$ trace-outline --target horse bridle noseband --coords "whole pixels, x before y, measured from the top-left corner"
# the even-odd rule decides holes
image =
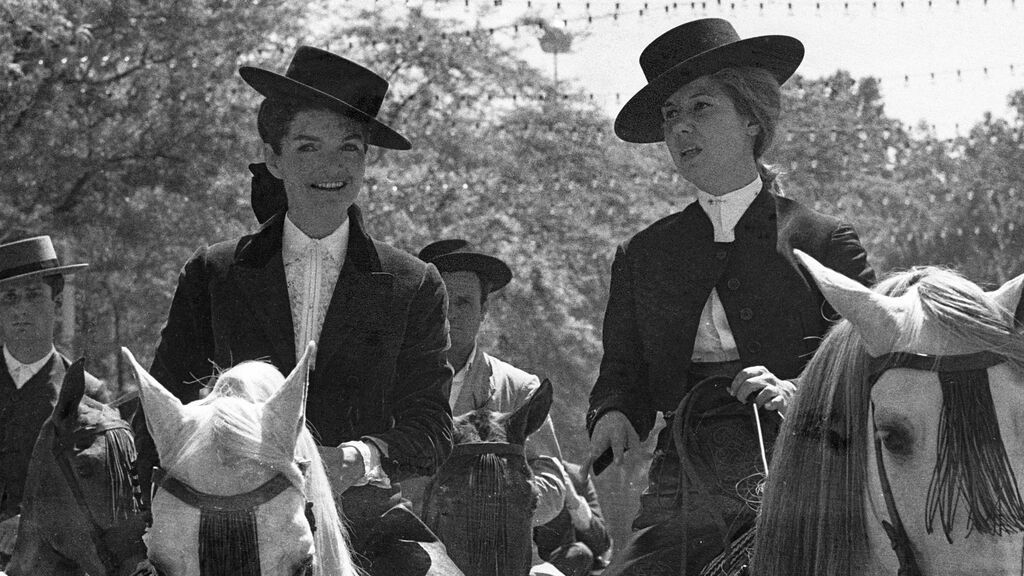
[[[141,557],[145,557],[145,548],[141,539],[119,547],[122,553],[118,554],[109,544],[115,535],[116,525],[104,528],[102,523],[97,519],[72,468],[70,460],[78,444],[83,441],[114,430],[125,430],[134,439],[134,435],[130,425],[122,418],[96,425],[79,428],[66,435],[62,433],[55,423],[51,422],[54,431],[51,449],[54,459],[58,465],[66,483],[71,490],[77,506],[88,521],[90,538],[107,575],[114,575],[124,561],[132,557],[133,553],[140,552]],[[135,464],[131,462],[133,482],[137,483],[137,477],[134,468]]]
[[[892,353],[870,359],[870,384],[872,388],[885,371],[896,368],[904,368],[935,372],[956,372],[984,370],[1006,361],[1006,357],[987,351],[968,354],[937,356],[905,352]],[[872,417],[872,434],[874,438],[875,460],[887,511],[890,521],[882,520],[882,524],[899,561],[898,576],[923,576],[913,547],[902,521],[892,493],[882,454],[882,446]]]

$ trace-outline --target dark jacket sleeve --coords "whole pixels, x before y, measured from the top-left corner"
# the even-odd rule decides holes
[[[875,273],[868,262],[866,252],[862,245],[856,232],[851,225],[842,224],[832,232],[824,265],[862,283],[867,286],[871,286],[876,282]]]
[[[408,320],[402,346],[397,358],[394,385],[388,397],[388,404],[393,421],[391,428],[368,439],[382,441],[382,465],[389,478],[399,481],[410,476],[432,476],[437,467],[446,460],[452,448],[452,417],[447,395],[453,372],[446,358],[449,341],[447,316],[448,299],[441,277],[433,265],[429,265],[408,310]]]
[[[648,435],[654,424],[656,412],[648,403],[648,369],[643,354],[641,341],[636,320],[633,290],[633,274],[625,248],[621,246],[617,250],[612,266],[609,299],[606,310],[603,327],[603,354],[598,378],[590,394],[590,409],[587,415],[587,431],[592,434],[595,423],[606,413],[613,410],[622,412],[630,421],[642,439]]]
[[[202,384],[213,372],[213,366],[209,359],[213,354],[213,341],[210,311],[210,298],[207,284],[206,247],[199,249],[184,266],[179,276],[178,283],[150,372],[153,377],[172,393],[186,403],[198,398]],[[133,425],[138,455],[138,468],[143,496],[148,500],[152,468],[159,464],[156,448],[147,428],[145,415],[140,402],[136,401]]]
[[[202,385],[215,371],[211,359],[214,354],[214,345],[208,272],[206,262],[207,248],[203,247],[196,251],[183,268],[179,276],[177,287],[150,371],[153,377],[185,403],[198,398]]]
[[[588,546],[595,558],[595,562],[611,548],[612,540],[607,530],[593,481],[589,477],[584,484],[577,475],[573,475],[573,480],[576,484],[577,492],[585,498],[591,510],[592,515],[589,527],[585,530],[575,529],[577,540]]]

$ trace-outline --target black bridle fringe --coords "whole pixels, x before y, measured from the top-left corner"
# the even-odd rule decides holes
[[[939,426],[936,464],[928,490],[926,508],[926,530],[932,534],[934,521],[937,512],[947,541],[952,542],[951,533],[960,502],[965,502],[968,509],[968,536],[974,529],[983,534],[1000,536],[1024,531],[1024,506],[1013,469],[1002,440],[986,369],[938,373],[943,395]]]
[[[111,513],[115,522],[127,520],[139,513],[141,508],[141,492],[135,467],[135,463],[137,455],[133,437],[129,431],[122,429],[114,429],[106,431],[106,472],[110,481]]]
[[[455,456],[448,460],[433,489],[436,497],[442,494],[445,501],[440,507],[443,511],[437,518],[438,524],[432,527],[442,535],[450,555],[465,573],[481,576],[525,575],[529,572],[531,560],[531,519],[534,506],[532,489],[526,464],[521,455],[513,456],[490,453]]]
[[[468,521],[466,525],[473,533],[469,540],[468,554],[471,566],[481,567],[483,574],[505,575],[526,574],[529,570],[530,557],[515,553],[524,549],[521,533],[517,538],[515,527],[522,525],[520,521],[525,513],[528,518],[532,511],[519,499],[514,497],[509,459],[493,454],[481,454],[474,464],[469,478],[470,501],[467,511]],[[486,566],[491,560],[495,563],[493,567]]]
[[[250,508],[236,511],[222,511],[203,509],[200,515],[199,544],[200,576],[258,576],[260,572],[260,562],[255,509]]]

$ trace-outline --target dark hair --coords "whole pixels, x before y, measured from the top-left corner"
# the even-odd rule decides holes
[[[299,113],[309,111],[327,111],[339,114],[345,117],[361,121],[362,119],[344,110],[332,107],[324,103],[302,98],[267,98],[260,105],[257,117],[257,127],[259,135],[262,141],[270,144],[275,154],[281,154],[281,144],[289,129],[292,121]],[[366,145],[364,137],[364,150]]]
[[[55,275],[44,276],[40,279],[45,283],[50,286],[52,299],[56,300],[58,296],[62,293],[65,283],[64,277],[60,273]]]
[[[490,291],[490,283],[482,278],[478,273],[481,295],[480,301],[481,309],[487,301]]]
[[[755,122],[760,128],[754,143],[754,154],[758,170],[762,179],[769,184],[773,183],[778,174],[763,162],[762,157],[773,144],[781,111],[781,88],[777,79],[766,69],[754,67],[726,67],[710,75],[731,99],[739,114]]]

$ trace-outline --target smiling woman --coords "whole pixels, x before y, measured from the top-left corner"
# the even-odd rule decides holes
[[[264,142],[264,152],[268,170],[277,178],[283,181],[289,208],[289,219],[310,238],[323,238],[338,228],[347,217],[348,208],[356,201],[362,186],[367,146],[365,136],[367,129],[365,122],[328,109],[307,107],[294,115],[280,140]]]
[[[257,359],[267,361],[284,374],[293,370],[310,340],[321,343],[315,358],[310,358],[306,418],[314,429],[335,496],[343,500],[359,559],[371,574],[411,573],[390,567],[428,563],[432,574],[445,565],[442,548],[411,514],[393,505],[402,500],[400,482],[410,476],[430,476],[451,450],[451,421],[446,393],[453,373],[444,359],[448,341],[446,293],[437,269],[398,249],[373,239],[365,230],[356,201],[362,188],[368,146],[406,151],[411,142],[377,118],[389,90],[389,81],[347,58],[309,46],[298,47],[285,74],[250,66],[240,67],[240,78],[265,97],[258,115],[259,134],[264,144],[265,163],[253,164],[253,210],[262,226],[251,234],[199,248],[183,268],[152,367],[153,377],[184,403],[200,397],[201,382],[213,376],[215,368]],[[136,419],[143,484],[158,454],[143,419]]]
[[[776,175],[762,159],[772,143],[780,113],[780,87],[795,71],[803,57],[803,44],[788,36],[769,36],[741,39],[729,23],[715,18],[684,23],[653,41],[639,57],[648,82],[622,109],[615,121],[615,133],[625,141],[639,143],[664,142],[679,174],[696,188],[697,202],[640,232],[619,247],[612,266],[610,295],[604,323],[604,355],[587,417],[592,459],[599,460],[609,451],[616,462],[651,431],[658,411],[671,423],[677,404],[702,380],[713,377],[732,379],[730,387],[701,387],[702,406],[715,406],[695,415],[696,441],[709,461],[728,462],[734,473],[722,479],[685,474],[668,425],[660,437],[633,529],[649,528],[616,557],[606,574],[665,574],[698,573],[700,568],[754,522],[743,480],[761,470],[753,411],[742,404],[751,402],[769,410],[785,411],[796,388],[796,378],[829,324],[823,313],[824,298],[791,255],[793,247],[812,253],[843,274],[867,284],[875,278],[856,233],[851,226],[780,196]],[[770,443],[780,421],[774,413],[761,413]],[[682,542],[679,533],[694,535]]]

